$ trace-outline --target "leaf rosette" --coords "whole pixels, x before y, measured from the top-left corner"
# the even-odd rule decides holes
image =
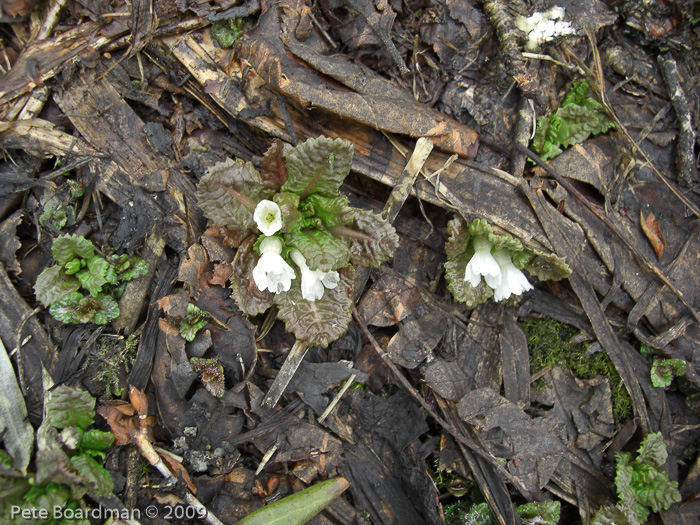
[[[339,194],[340,188],[352,165],[353,145],[345,140],[321,137],[307,140],[291,150],[277,140],[262,158],[260,175],[249,163],[230,160],[211,169],[200,182],[197,195],[205,215],[217,225],[236,230],[241,242],[232,265],[234,270],[229,278],[233,298],[244,313],[257,316],[275,303],[279,309],[278,315],[299,339],[325,346],[343,334],[350,320],[352,280],[355,266],[378,266],[393,256],[398,244],[398,237],[393,227],[379,215],[350,206],[347,196]],[[265,240],[271,236],[276,239],[274,243]]]

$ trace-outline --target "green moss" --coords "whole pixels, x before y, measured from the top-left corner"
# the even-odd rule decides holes
[[[99,339],[97,349],[88,361],[86,367],[97,366],[97,371],[94,376],[96,381],[101,385],[102,389],[101,397],[105,399],[112,399],[121,397],[125,387],[121,384],[121,376],[130,371],[136,356],[138,340],[132,333],[127,339],[110,336],[104,336]]]
[[[550,318],[528,318],[520,321],[520,326],[526,332],[530,357],[531,374],[544,368],[557,366],[561,368],[571,370],[574,375],[582,380],[589,379],[601,375],[608,378],[611,390],[613,413],[617,423],[621,424],[632,417],[633,413],[632,401],[621,379],[608,355],[602,351],[586,356],[589,343],[581,343],[573,344],[569,343],[570,339],[578,333],[575,328]],[[542,387],[541,380],[535,383],[535,388]]]

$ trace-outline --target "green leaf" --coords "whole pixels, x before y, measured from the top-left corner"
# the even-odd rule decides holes
[[[62,322],[67,323],[83,324],[91,322],[97,324],[104,325],[115,319],[119,316],[120,312],[117,302],[110,295],[100,295],[96,298],[83,296],[80,292],[74,292],[64,296],[53,304],[50,308],[50,314],[56,319]]]
[[[70,261],[77,258],[87,260],[93,257],[95,249],[94,244],[89,240],[74,234],[59,237],[54,240],[52,246],[52,253],[53,257],[60,265],[64,265]]]
[[[588,84],[584,82],[574,84],[560,107],[553,115],[545,117],[539,117],[535,134],[532,141],[531,148],[545,160],[551,159],[561,153],[568,146],[585,141],[589,136],[603,133],[614,127],[614,123],[608,116],[601,105],[591,97],[586,98],[589,88]]]
[[[114,488],[114,484],[111,475],[92,457],[84,454],[80,454],[71,458],[70,462],[80,475],[84,484],[91,490],[99,494],[110,494]]]
[[[651,381],[653,386],[662,388],[667,387],[671,384],[674,376],[684,376],[686,369],[686,362],[679,359],[655,359],[652,365],[651,372]]]
[[[255,511],[239,521],[237,525],[301,525],[307,522],[322,510],[350,486],[349,482],[342,477],[338,477],[314,485]]]
[[[122,281],[128,281],[142,277],[148,273],[148,266],[144,260],[137,256],[131,256],[127,254],[124,254],[120,256],[112,256],[112,265],[117,278]]]
[[[636,463],[644,463],[658,469],[663,466],[667,459],[668,455],[665,443],[662,434],[659,432],[655,432],[647,435],[643,440],[638,451],[638,455],[636,459]]]
[[[302,217],[298,210],[299,202],[299,197],[297,194],[285,192],[281,192],[274,195],[273,201],[280,207],[281,214],[283,222],[282,233],[287,233],[295,230],[299,228]]]
[[[211,318],[211,316],[190,302],[187,306],[187,316],[181,321],[179,329],[180,334],[186,341],[193,341],[197,332],[207,324]]]
[[[189,360],[193,370],[201,374],[200,378],[206,389],[214,396],[220,398],[224,396],[225,390],[225,379],[223,366],[219,363],[218,358],[210,359],[193,357]]]
[[[327,231],[315,230],[310,229],[308,230],[298,231],[284,235],[284,241],[288,248],[295,248],[299,250],[305,258],[310,269],[315,270],[327,271],[334,270],[347,266],[350,260],[350,250],[345,242]]]
[[[266,311],[273,303],[274,294],[267,290],[261,291],[258,289],[252,277],[252,271],[255,267],[259,258],[253,247],[256,241],[256,237],[252,236],[243,242],[237,251],[233,263],[233,272],[229,278],[232,297],[240,309],[247,315],[257,315]]]
[[[65,295],[80,289],[80,283],[75,277],[67,275],[60,266],[56,265],[45,269],[37,278],[34,289],[37,300],[41,302],[46,307],[48,307]]]
[[[231,47],[236,40],[243,34],[246,29],[243,18],[236,18],[232,19],[220,20],[214,22],[211,29],[211,34],[222,48],[226,48]]]
[[[621,508],[616,506],[606,506],[598,509],[594,517],[591,521],[591,525],[636,525],[636,519],[635,522],[630,521]]]
[[[110,267],[109,263],[106,260],[99,257],[94,257],[88,261],[86,267],[79,271],[76,275],[82,287],[95,297],[102,291],[102,286],[107,283],[106,275]]]
[[[538,524],[547,525],[558,525],[560,516],[560,501],[543,501],[541,502],[531,502],[518,506],[516,510],[524,525],[534,525]]]
[[[273,299],[279,308],[278,317],[284,321],[287,330],[293,332],[299,340],[305,340],[311,345],[320,345],[324,348],[344,334],[350,321],[353,303],[351,297],[354,284],[354,267],[350,266],[339,270],[340,281],[336,289],[326,289],[323,296],[320,300],[312,302],[305,300],[302,296],[300,284],[300,279],[293,280],[289,292],[276,294]]]
[[[339,188],[351,169],[354,150],[353,144],[343,139],[332,139],[322,136],[317,138],[309,139],[300,144],[287,155],[286,160],[288,179],[282,187],[283,191],[298,193],[303,199],[312,194],[317,194],[328,197],[337,197],[339,193]]]
[[[324,226],[327,228],[339,225],[348,225],[353,222],[356,210],[350,207],[347,196],[325,197],[318,194],[312,194],[301,204],[300,211],[305,216],[319,218]]]
[[[265,187],[260,176],[251,163],[238,160],[227,159],[225,162],[221,162],[209,169],[199,183],[196,194],[199,205],[205,216],[219,226],[223,226],[235,230],[244,231],[248,230],[255,231],[256,226],[253,217],[254,208],[260,200],[272,198],[272,191]]]
[[[84,259],[74,259],[67,262],[64,267],[66,275],[72,275],[77,273],[83,267]]]
[[[75,427],[82,430],[87,429],[94,421],[94,415],[95,399],[88,392],[64,385],[60,385],[51,391],[50,396],[46,404],[47,415],[50,419],[53,426],[59,429],[70,427]]]
[[[487,503],[485,501],[472,506],[468,513],[462,517],[461,523],[477,525],[493,525],[495,524],[493,516]]]
[[[350,247],[351,262],[356,265],[368,267],[378,267],[393,256],[399,244],[399,239],[393,226],[379,215],[369,211],[356,209],[351,229],[360,233],[360,237],[347,236],[345,237]]]
[[[91,429],[84,433],[79,444],[79,448],[83,449],[104,450],[113,444],[114,440],[114,435],[110,432],[106,432],[95,429]]]

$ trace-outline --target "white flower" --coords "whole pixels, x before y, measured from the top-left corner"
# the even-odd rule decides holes
[[[262,200],[257,205],[254,211],[254,219],[258,228],[264,235],[269,236],[273,235],[281,229],[283,225],[280,207],[275,202],[268,200]]]
[[[494,254],[495,259],[499,265],[501,270],[501,282],[494,290],[494,301],[501,301],[507,299],[512,295],[519,295],[526,291],[533,289],[533,287],[529,282],[523,272],[515,267],[510,256],[505,251],[497,250]]]
[[[464,280],[467,281],[474,287],[478,286],[481,281],[481,276],[483,276],[490,287],[495,288],[501,283],[501,269],[499,265],[491,254],[491,244],[488,239],[482,236],[476,236],[473,241],[474,254],[466,267]]]
[[[280,256],[283,247],[283,243],[279,238],[273,237],[266,237],[261,242],[259,246],[261,256],[257,264],[252,273],[254,281],[260,291],[268,290],[273,293],[287,292],[290,288],[292,279],[296,278],[295,270]]]
[[[324,287],[330,289],[336,288],[339,282],[339,275],[337,271],[324,272],[319,270],[310,270],[306,263],[306,259],[299,250],[293,250],[290,254],[291,258],[299,267],[301,271],[301,286],[302,296],[305,300],[312,301],[320,300],[323,296],[324,292]]]

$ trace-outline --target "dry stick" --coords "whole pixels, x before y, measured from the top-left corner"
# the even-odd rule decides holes
[[[692,118],[684,91],[681,86],[676,62],[671,54],[667,53],[658,57],[661,72],[668,89],[669,95],[679,122],[679,132],[676,161],[678,182],[685,186],[689,186],[697,175],[694,156],[695,134],[692,124]]]
[[[678,298],[688,309],[698,323],[700,324],[700,316],[694,308],[686,299],[683,293],[677,289],[660,269],[648,260],[648,258],[629,240],[624,235],[611,220],[607,217],[603,211],[599,209],[591,203],[571,184],[545,162],[537,155],[529,149],[517,143],[515,147],[529,157],[550,175],[581,203],[587,208],[605,224],[630,250],[638,260],[644,266],[661,280]]]
[[[340,400],[345,393],[351,385],[357,376],[356,374],[352,374],[346,381],[341,389],[334,398],[318,419],[317,418],[318,423],[322,423],[328,417]]]
[[[392,191],[381,215],[390,222],[394,220],[405,200],[408,196],[417,176],[433,147],[432,142],[425,138],[419,138],[416,147],[398,183]],[[262,402],[263,407],[273,408],[278,402],[303,359],[309,347],[306,341],[297,340],[294,345],[268,392]],[[355,300],[358,299],[369,277],[369,269],[363,269],[358,275],[355,282]]]
[[[174,484],[180,483],[180,480],[174,476],[162,460],[157,452],[144,434],[136,430],[132,430],[130,434],[132,441],[136,444],[144,458],[161,473],[165,479]],[[184,490],[184,500],[191,506],[197,510],[198,516],[203,515],[202,520],[212,525],[223,525],[223,523],[213,514],[186,488]]]
[[[523,494],[529,493],[522,484],[508,472],[504,468],[496,458],[481,449],[445,420],[436,414],[430,406],[415,390],[408,381],[398,369],[391,359],[389,359],[358,314],[357,309],[353,306],[353,315],[360,328],[369,341],[373,348],[390,369],[401,385],[411,397],[415,399],[428,414],[446,431],[456,440],[465,446],[473,452],[486,460],[507,480],[511,483]]]

